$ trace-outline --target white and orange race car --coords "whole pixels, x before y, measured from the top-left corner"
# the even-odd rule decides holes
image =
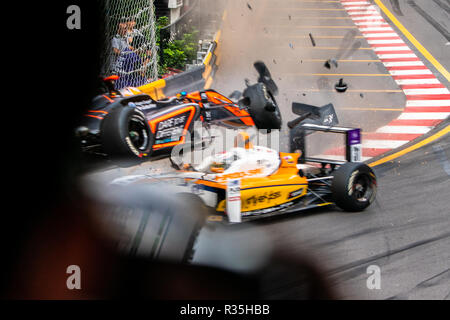
[[[235,147],[225,152],[212,155],[206,158],[198,165],[187,163],[175,163],[180,170],[174,173],[123,177],[116,180],[112,184],[127,185],[134,184],[172,182],[177,193],[188,193],[201,199],[204,205],[210,208],[209,220],[236,223],[262,217],[292,213],[313,208],[335,205],[347,211],[362,211],[375,200],[377,187],[376,176],[370,167],[363,163],[359,162],[361,149],[361,135],[359,129],[309,123],[304,123],[308,113],[322,114],[326,119],[330,119],[330,112],[322,113],[319,108],[294,103],[293,111],[301,116],[288,124],[291,129],[291,153],[286,153],[260,146],[253,146],[248,135],[244,132],[239,133],[235,141]],[[334,132],[346,135],[347,156],[345,161],[322,159],[307,157],[305,153],[305,136],[314,131]]]

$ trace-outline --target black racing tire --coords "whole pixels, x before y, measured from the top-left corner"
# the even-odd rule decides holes
[[[282,121],[281,113],[275,99],[270,91],[268,91],[263,83],[257,83],[246,88],[243,93],[243,97],[246,102],[248,110],[255,124],[258,129],[281,129]]]
[[[362,211],[368,207],[375,199],[377,190],[377,182],[375,174],[370,167],[362,163],[353,163],[349,162],[339,167],[333,174],[333,180],[331,188],[333,200],[337,206],[346,211],[354,212],[357,211]]]
[[[154,135],[151,130],[145,115],[139,109],[128,106],[118,106],[111,111],[104,119],[102,123],[101,136],[102,148],[109,158],[121,166],[131,166],[143,161],[151,156],[154,142]]]

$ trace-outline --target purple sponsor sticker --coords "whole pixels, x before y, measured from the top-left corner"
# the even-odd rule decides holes
[[[353,129],[349,131],[348,130],[347,137],[348,141],[348,145],[353,145],[362,143],[361,142],[361,136],[360,129]]]

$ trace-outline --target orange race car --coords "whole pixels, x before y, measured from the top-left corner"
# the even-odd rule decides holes
[[[260,75],[257,83],[252,85],[247,84],[247,88],[242,93],[235,91],[229,98],[213,90],[207,90],[195,92],[181,92],[175,96],[158,100],[157,86],[153,83],[137,88],[126,88],[119,91],[114,89],[117,76],[111,76],[104,79],[108,92],[93,99],[92,107],[86,112],[82,124],[76,129],[76,134],[79,138],[82,149],[85,153],[106,156],[120,164],[131,163],[148,158],[157,150],[166,150],[181,144],[188,143],[186,138],[188,133],[193,134],[194,122],[200,122],[205,129],[209,130],[210,125],[215,124],[235,128],[254,126],[259,129],[280,129],[282,121],[279,109],[274,97],[277,93],[278,89],[271,77],[270,73],[264,63],[257,61],[254,65]]]

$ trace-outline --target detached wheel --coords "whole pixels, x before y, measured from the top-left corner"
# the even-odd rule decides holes
[[[251,86],[247,87],[243,93],[249,112],[258,129],[281,129],[282,120],[280,111],[275,99],[270,91],[268,91],[263,83],[258,83]]]
[[[123,107],[118,107],[112,110],[103,120],[101,134],[102,146],[106,154],[114,161],[120,165],[127,166],[136,164],[143,160],[150,157],[154,141],[154,136],[146,119],[144,114],[138,109],[128,106]]]
[[[331,188],[333,199],[337,206],[346,211],[361,211],[365,209],[375,200],[377,188],[376,176],[370,167],[362,163],[346,163],[337,169],[333,174],[333,182]]]

